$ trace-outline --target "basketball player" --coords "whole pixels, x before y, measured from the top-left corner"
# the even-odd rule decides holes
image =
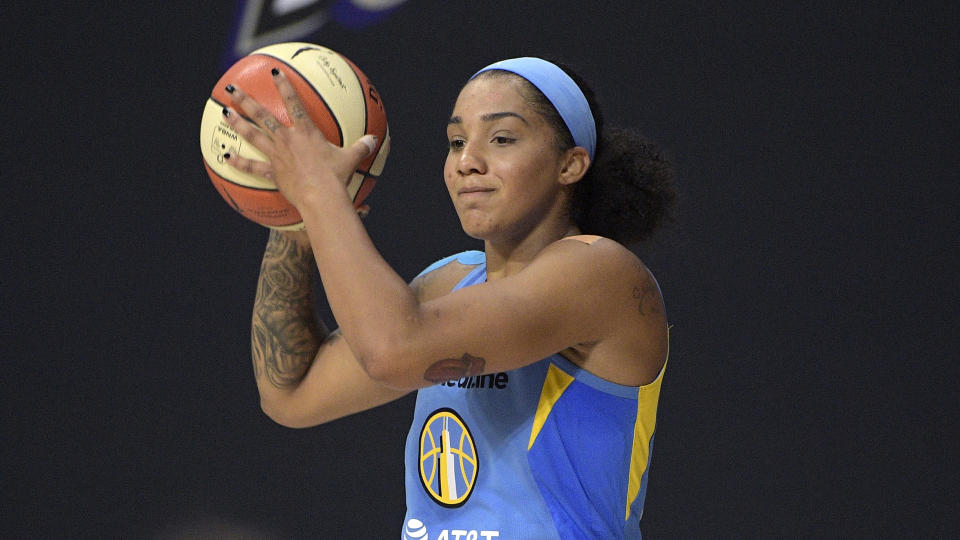
[[[415,417],[406,444],[407,515],[402,536],[440,538],[639,538],[660,390],[668,355],[668,326],[661,293],[652,273],[623,244],[647,238],[667,215],[675,197],[672,171],[653,147],[625,130],[606,130],[590,89],[567,70],[537,58],[516,58],[485,67],[462,88],[447,125],[449,149],[444,168],[445,183],[466,234],[484,241],[484,252],[465,252],[436,262],[407,285],[390,267],[372,244],[345,189],[347,179],[372,147],[368,135],[347,149],[331,145],[312,124],[290,83],[278,70],[273,75],[294,124],[288,128],[236,87],[233,101],[262,131],[228,109],[224,111],[233,127],[268,156],[269,164],[227,155],[230,165],[272,179],[302,215],[307,232],[271,232],[261,269],[252,322],[253,361],[262,407],[273,420],[291,427],[313,426],[388,402],[418,389]],[[339,329],[329,333],[315,315],[313,269],[317,268]]]

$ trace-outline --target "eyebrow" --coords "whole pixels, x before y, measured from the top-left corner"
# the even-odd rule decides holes
[[[525,118],[518,114],[513,112],[496,112],[482,115],[481,117],[481,121],[486,122],[491,122],[502,118],[511,117],[517,118],[527,125],[528,123]],[[461,124],[463,119],[459,116],[452,116],[448,121],[448,125]]]

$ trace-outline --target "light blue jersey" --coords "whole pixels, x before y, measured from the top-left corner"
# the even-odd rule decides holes
[[[401,538],[412,540],[545,539],[590,539],[641,538],[639,523],[643,508],[662,372],[653,383],[640,387],[628,387],[605,381],[585,371],[557,353],[520,369],[453,380],[420,390],[405,448],[407,512]],[[454,260],[476,266],[454,289],[486,281],[486,267],[483,252],[468,252],[444,259],[425,270],[424,274]]]

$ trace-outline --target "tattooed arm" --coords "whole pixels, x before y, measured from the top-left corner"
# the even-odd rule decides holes
[[[405,393],[386,388],[371,380],[358,365],[345,341],[341,339],[339,332],[329,332],[315,311],[315,265],[308,237],[302,232],[271,231],[262,262],[252,317],[251,344],[254,373],[264,412],[277,422],[290,427],[307,427],[375,406],[399,397]]]
[[[304,376],[323,339],[330,333],[316,314],[314,292],[315,279],[313,256],[308,242],[301,236],[306,233],[284,233],[273,230],[270,235],[261,266],[253,312],[251,337],[254,374],[262,396],[286,392],[297,386]]]

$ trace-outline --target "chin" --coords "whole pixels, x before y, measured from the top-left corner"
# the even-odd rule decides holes
[[[479,225],[475,223],[470,223],[461,221],[462,228],[465,233],[472,238],[485,241],[490,239],[496,236],[496,229],[492,227]]]
[[[479,240],[486,240],[489,235],[487,231],[481,228],[471,226],[462,222],[461,223],[461,227],[465,234],[472,238]]]
[[[497,227],[495,222],[489,214],[478,212],[474,210],[467,210],[462,213],[458,213],[462,229],[469,236],[476,239],[483,240],[488,239],[491,235],[496,233]]]

